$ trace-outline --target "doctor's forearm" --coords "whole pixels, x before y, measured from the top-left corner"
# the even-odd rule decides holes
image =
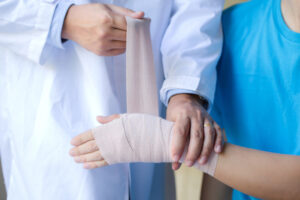
[[[215,174],[215,178],[228,185],[244,193],[263,199],[300,199],[300,157],[298,156],[287,155],[270,153],[251,149],[245,148],[230,144],[227,143],[223,153],[219,155],[218,163]]]

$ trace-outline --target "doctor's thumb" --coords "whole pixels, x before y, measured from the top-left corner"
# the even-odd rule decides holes
[[[140,19],[144,18],[144,12],[142,11],[138,11],[140,12],[135,12],[131,14],[131,17],[138,19]]]
[[[120,118],[120,115],[118,114],[113,114],[115,115],[105,116],[97,116],[96,118],[99,123],[104,124],[108,123],[114,120],[115,119]]]
[[[113,11],[121,15],[128,16],[134,18],[140,19],[144,17],[144,12],[140,11],[136,12],[130,9],[117,6],[114,5],[110,5],[110,7],[112,10]]]

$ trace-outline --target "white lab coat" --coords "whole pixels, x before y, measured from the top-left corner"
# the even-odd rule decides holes
[[[126,112],[125,91],[125,68],[124,55],[112,57],[103,57],[97,56],[71,41],[64,43],[64,49],[55,48],[46,41],[57,0],[1,0],[0,6],[0,148],[6,186],[9,200],[94,200],[98,199],[111,200],[128,199],[130,175],[129,164],[121,164],[93,170],[86,170],[74,162],[68,154],[71,138],[83,131],[98,125],[95,119],[96,115],[107,115]],[[137,10],[145,11],[147,17],[152,18],[151,33],[156,69],[158,87],[162,101],[166,101],[166,92],[171,89],[186,89],[195,91],[207,98],[212,102],[216,78],[215,66],[221,51],[222,37],[220,25],[220,17],[224,0],[101,0],[97,1],[77,0],[77,4],[93,2],[106,3],[111,3]],[[163,199],[163,176],[162,166],[156,168],[151,164],[134,167],[133,173],[138,172],[130,178],[138,179],[137,185],[132,185],[132,199]],[[161,103],[160,111],[163,116],[164,110]]]

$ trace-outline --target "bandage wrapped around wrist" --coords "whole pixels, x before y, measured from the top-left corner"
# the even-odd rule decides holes
[[[172,162],[171,153],[170,149],[171,145],[173,122],[168,121],[156,116],[144,114],[124,114],[118,119],[116,119],[111,122],[93,129],[93,133],[97,144],[103,157],[108,164],[139,162],[151,162],[155,163],[164,162]],[[193,167],[200,169],[200,170],[213,176],[214,174],[218,158],[218,155],[213,152],[206,165],[201,165],[196,162]],[[186,148],[179,162],[183,162],[186,154]]]

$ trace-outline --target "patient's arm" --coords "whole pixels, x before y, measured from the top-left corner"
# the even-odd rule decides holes
[[[224,153],[219,155],[217,167],[214,175],[216,179],[244,193],[263,199],[276,199],[293,200],[300,199],[300,156],[285,155],[265,152],[242,147],[230,144],[225,144]]]
[[[110,164],[122,162],[172,162],[171,158],[169,154],[169,142],[172,135],[172,123],[157,117],[140,114],[123,115],[123,120],[118,119],[111,122],[104,126],[98,127],[92,131],[89,131],[74,138],[71,143],[77,147],[71,150],[71,155],[75,156],[77,161],[87,163],[94,163],[94,167],[98,167],[106,165],[106,161]],[[212,154],[213,156],[207,164],[203,166],[194,165],[199,169],[214,176],[217,179],[226,184],[247,194],[264,199],[300,199],[300,157],[296,156],[277,154],[264,152],[241,147],[227,143],[224,149],[224,153],[218,155]],[[91,150],[84,150],[83,146],[87,147]],[[94,145],[86,145],[86,143],[92,144],[94,141]],[[96,136],[96,143],[93,136]],[[95,164],[97,161],[99,165]]]

